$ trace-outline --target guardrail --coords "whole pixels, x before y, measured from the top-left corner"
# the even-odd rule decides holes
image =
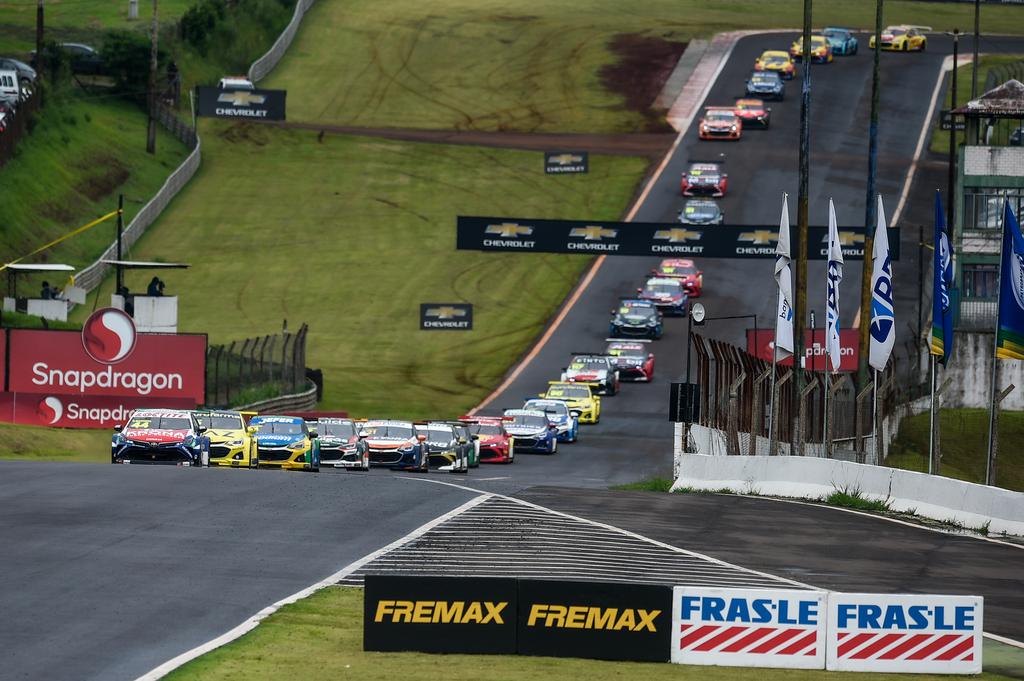
[[[232,407],[237,410],[254,411],[260,413],[281,413],[311,411],[316,408],[317,400],[317,385],[310,380],[306,379],[307,389],[301,392],[281,396],[244,405],[239,405]]]
[[[264,78],[278,63],[291,44],[301,24],[303,17],[310,7],[314,4],[315,0],[298,0],[292,17],[288,24],[268,51],[251,65],[248,71],[248,79],[254,83]]]

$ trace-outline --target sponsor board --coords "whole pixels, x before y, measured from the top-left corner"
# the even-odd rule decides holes
[[[675,223],[656,223],[529,219],[525,218],[458,216],[457,221],[457,248],[465,250],[592,254],[642,256],[690,256],[732,258],[775,258],[775,250],[778,239],[778,227],[744,225],[686,226]],[[844,259],[861,261],[864,257],[864,228],[846,228],[839,230]],[[813,225],[809,228],[808,253],[809,259],[825,259],[827,252],[827,227]],[[898,260],[899,230],[890,228],[889,235],[893,260]]]
[[[949,109],[940,111],[940,124],[941,130],[951,130],[955,124],[956,131],[962,131],[966,129],[966,119],[961,115],[954,117]]]
[[[0,390],[7,390],[6,379],[7,353],[7,329],[0,329]]]
[[[464,303],[421,303],[420,308],[420,330],[471,330],[473,326],[473,305]]]
[[[973,596],[894,595],[831,593],[828,604],[827,664],[828,670],[847,671],[961,674],[979,674],[982,668],[983,599]]]
[[[589,156],[587,151],[554,151],[545,153],[544,157],[545,161],[544,168],[546,174],[588,173],[589,169]]]
[[[825,329],[805,329],[804,344],[805,359],[804,368],[808,370],[825,371],[827,364]],[[856,329],[840,329],[840,372],[857,372],[859,357],[859,337]],[[775,334],[773,329],[747,329],[747,349],[748,353],[768,362],[772,361]],[[778,361],[779,366],[793,366],[793,357],[788,357]]]
[[[165,408],[194,409],[197,403],[192,399],[152,398],[104,396],[58,395],[43,393],[6,393],[0,393],[0,420],[20,424],[69,428],[108,428],[124,424],[133,410],[144,408]]]
[[[671,590],[669,586],[519,579],[518,653],[528,655],[587,658],[613,660],[668,661],[671,614]]]
[[[826,592],[754,589],[721,589],[697,587],[675,587],[673,592],[672,619],[671,662],[685,664],[813,669],[823,669],[825,665]]]
[[[205,371],[206,335],[164,334],[141,334],[136,332],[130,318],[118,309],[97,310],[86,322],[82,331],[29,330],[19,329],[9,331],[9,370],[7,390],[18,393],[43,393],[84,397],[111,396],[126,398],[143,398],[156,397],[191,400],[194,405],[205,400]]]
[[[228,118],[242,118],[252,120],[286,120],[286,90],[235,90],[204,86],[197,86],[197,115],[202,116]]]
[[[368,651],[416,651],[438,653],[480,653],[511,654],[516,652],[517,587],[516,579],[490,578],[460,578],[367,575],[365,579],[364,612],[364,649]]]

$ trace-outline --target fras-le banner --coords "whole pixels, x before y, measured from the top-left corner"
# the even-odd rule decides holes
[[[816,669],[824,669],[825,662],[826,592],[812,591],[675,587],[673,595],[673,615],[671,661],[680,664]]]
[[[829,595],[827,647],[827,666],[829,670],[850,671],[962,674],[979,674],[982,669],[983,598],[975,596],[895,595],[834,593]]]

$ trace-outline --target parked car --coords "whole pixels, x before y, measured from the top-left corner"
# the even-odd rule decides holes
[[[37,79],[37,73],[32,67],[16,59],[5,57],[0,57],[0,71],[7,70],[15,71],[23,89],[31,87]]]
[[[99,51],[87,44],[67,42],[69,43],[61,43],[56,47],[64,52],[69,61],[72,73],[79,75],[98,75],[103,73],[105,69],[105,62]],[[38,62],[36,53],[34,49],[31,53],[31,63],[33,67],[38,67]]]

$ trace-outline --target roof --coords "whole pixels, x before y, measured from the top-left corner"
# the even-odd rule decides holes
[[[109,260],[105,259],[100,262],[114,266],[119,266],[126,269],[184,269],[190,267],[190,264],[180,263],[170,263],[141,261]]]
[[[970,116],[991,116],[1017,118],[1024,116],[1024,85],[1016,79],[1012,79],[970,101],[963,107],[957,109],[952,113],[963,114]]]
[[[24,272],[71,272],[75,271],[75,267],[64,264],[8,264],[4,269],[21,273]]]

